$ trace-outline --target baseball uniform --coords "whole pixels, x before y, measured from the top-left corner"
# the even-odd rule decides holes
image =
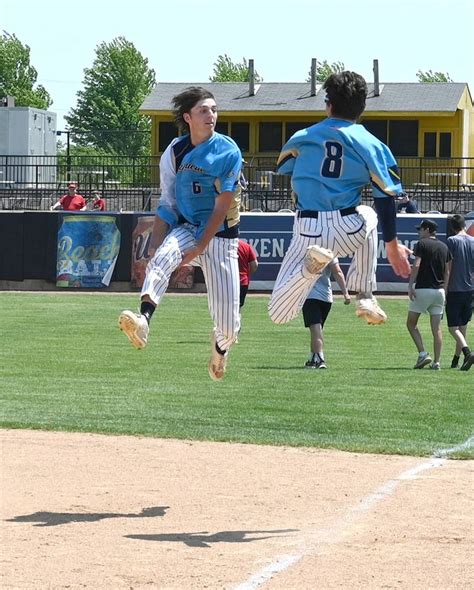
[[[353,256],[346,278],[348,289],[360,293],[371,293],[376,290],[377,239],[377,214],[371,207],[360,206],[363,187],[371,183],[374,199],[392,200],[387,205],[394,208],[393,197],[403,193],[396,161],[388,147],[367,131],[363,126],[346,120],[330,117],[321,122],[295,133],[283,147],[277,163],[277,173],[290,174],[296,209],[292,240],[282,263],[269,304],[269,313],[275,323],[285,323],[296,317],[317,277],[306,270],[303,263],[308,246],[317,245],[330,250],[336,257]],[[387,242],[396,236],[383,234]]]

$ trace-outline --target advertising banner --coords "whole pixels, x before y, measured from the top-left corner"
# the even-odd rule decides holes
[[[136,223],[132,236],[132,256],[131,281],[136,287],[141,288],[145,277],[147,265],[150,259],[150,254],[149,249],[154,219],[154,215],[147,215],[137,216]],[[194,267],[187,265],[177,269],[171,276],[169,288],[180,289],[192,288],[194,284]]]
[[[109,285],[120,248],[120,232],[117,222],[117,216],[111,215],[67,214],[62,216],[62,222],[58,231],[57,262],[56,285],[60,287],[89,288],[100,288]]]
[[[272,213],[268,212],[262,213],[249,212],[241,214],[240,237],[251,244],[257,253],[259,261],[258,271],[251,277],[250,290],[268,290],[272,289],[283,258],[291,241],[293,230],[294,214],[290,212]],[[150,214],[138,217],[133,233],[131,281],[138,287],[142,286],[148,261],[150,257],[148,252],[154,216]],[[399,214],[397,218],[397,231],[399,240],[412,250],[419,237],[416,227],[423,219],[433,217],[438,224],[437,238],[445,242],[447,237],[447,215]],[[395,275],[387,259],[385,243],[379,231],[377,278],[378,291],[406,293],[408,281]],[[170,288],[189,288],[193,286],[194,276],[192,267],[186,267],[173,274]],[[340,264],[345,274],[350,264],[350,258],[340,258]],[[468,231],[474,230],[474,225]]]
[[[291,241],[294,218],[294,213],[241,213],[240,237],[251,244],[259,257],[259,266],[250,284],[250,290],[271,289],[276,278],[283,257]],[[395,275],[387,259],[385,243],[379,231],[377,278],[378,291],[406,292],[408,280]],[[397,216],[397,231],[399,240],[411,250],[419,238],[416,226],[424,219],[431,216],[416,214],[402,214]],[[437,237],[445,242],[447,230],[447,215],[438,214],[434,217],[438,225]],[[350,263],[350,258],[340,258],[341,269],[345,274]]]

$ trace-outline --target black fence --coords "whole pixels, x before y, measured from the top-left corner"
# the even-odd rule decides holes
[[[78,192],[91,201],[93,191],[99,191],[106,201],[108,211],[150,211],[156,207],[160,196],[159,169],[159,157],[93,156],[61,156],[0,156],[0,208],[11,210],[47,210],[66,192],[69,180],[78,183]],[[431,159],[419,158],[398,158],[404,188],[416,201],[421,212],[435,211],[443,213],[467,213],[474,210],[474,158]],[[242,195],[242,210],[278,211],[284,209],[293,209],[289,177],[275,174],[276,155],[269,157],[247,157],[244,169],[247,186]],[[368,204],[372,203],[371,189],[368,185],[363,193],[363,203]]]

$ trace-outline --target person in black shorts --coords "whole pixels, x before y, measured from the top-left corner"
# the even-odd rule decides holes
[[[468,371],[474,362],[474,354],[470,349],[467,342],[467,324],[471,320],[474,295],[474,286],[473,282],[474,272],[474,237],[467,234],[465,220],[462,215],[456,214],[449,218],[449,222],[455,235],[447,238],[447,246],[453,257],[446,301],[446,312],[448,328],[456,343],[455,352],[451,364],[451,368],[457,368],[459,364],[461,353],[463,354],[462,371]]]
[[[325,322],[332,306],[333,298],[331,283],[331,275],[338,284],[344,297],[344,303],[348,305],[351,301],[347,288],[344,275],[339,265],[337,258],[334,258],[323,271],[320,277],[315,283],[303,305],[302,309],[304,322],[305,327],[309,328],[311,341],[310,354],[304,366],[309,369],[327,369],[323,348],[323,330]]]

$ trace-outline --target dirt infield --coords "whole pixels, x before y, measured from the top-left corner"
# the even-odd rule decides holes
[[[473,461],[354,454],[323,450],[63,433],[5,430],[0,431],[2,490],[1,515],[2,545],[2,588],[223,589],[407,588],[474,588],[473,555]]]

